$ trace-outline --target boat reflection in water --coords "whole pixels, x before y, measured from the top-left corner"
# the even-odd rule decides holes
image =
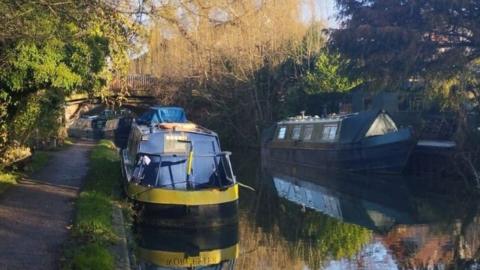
[[[220,227],[196,229],[173,229],[143,226],[137,227],[137,240],[138,260],[137,269],[153,270],[154,269],[210,269],[221,270],[234,269],[235,261],[239,254],[238,237],[238,224]]]
[[[272,176],[276,192],[278,196],[301,206],[304,210],[308,209],[316,211],[347,223],[353,223],[377,232],[384,232],[389,230],[396,224],[414,224],[416,218],[420,218],[412,211],[416,210],[413,204],[414,199],[405,186],[399,185],[395,185],[379,180],[373,180],[367,185],[359,179],[353,182],[347,177],[363,177],[360,175],[345,175],[343,180],[340,175],[330,176],[334,178],[335,182],[325,174],[313,180],[306,178],[293,177],[285,174],[276,173]],[[303,173],[309,171],[302,169]]]
[[[265,213],[257,215],[257,222],[266,231],[268,227],[277,227],[281,238],[287,240],[294,256],[310,269],[476,269],[480,253],[480,215],[478,211],[478,203],[458,200],[434,199],[429,195],[413,193],[411,188],[400,178],[356,175],[329,175],[311,168],[278,166],[268,169],[271,181],[273,190],[277,195],[278,202],[268,211],[272,214],[273,225],[265,223]]]

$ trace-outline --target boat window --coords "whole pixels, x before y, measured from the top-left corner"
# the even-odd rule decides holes
[[[326,124],[323,129],[322,138],[322,140],[330,141],[335,140],[338,126],[337,124]]]
[[[133,181],[142,185],[161,188],[183,190],[187,189],[187,180],[193,188],[198,189],[229,186],[235,182],[228,156],[222,153],[218,154],[211,153],[207,154],[198,153],[193,155],[191,174],[187,176],[188,155],[182,155],[160,156],[153,155],[139,154],[136,160],[133,172]]]
[[[186,142],[188,138],[185,135],[181,134],[167,134],[165,135],[164,148],[164,152],[167,153],[187,153],[189,150],[190,145]]]
[[[300,139],[301,127],[302,126],[298,125],[293,128],[291,139],[292,138],[294,140],[298,140]]]
[[[287,128],[284,126],[280,127],[279,129],[277,138],[280,139],[285,139],[286,131]]]
[[[313,131],[314,128],[313,125],[309,125],[305,127],[303,139],[306,141],[308,141],[312,139]]]
[[[365,137],[377,136],[387,134],[389,133],[398,131],[396,125],[392,119],[387,114],[381,113],[383,114],[378,115],[366,134]]]
[[[134,183],[135,182],[145,185],[155,186],[156,185],[159,167],[161,161],[159,156],[148,155],[140,154],[137,158],[135,163],[135,167],[132,175]]]

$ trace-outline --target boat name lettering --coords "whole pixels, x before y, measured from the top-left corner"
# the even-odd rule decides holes
[[[206,257],[190,257],[186,258],[172,258],[167,260],[167,265],[170,266],[182,266],[189,265],[193,266],[198,265],[208,265],[216,263],[216,262],[214,258]]]

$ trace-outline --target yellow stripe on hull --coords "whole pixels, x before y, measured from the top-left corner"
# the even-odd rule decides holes
[[[237,243],[236,245],[223,249],[214,250],[208,251],[201,251],[198,256],[189,257],[183,252],[179,252],[161,251],[139,248],[140,258],[155,264],[159,266],[170,267],[187,267],[204,266],[214,264],[218,264],[224,261],[228,260],[232,260],[237,258],[239,254],[239,248]]]
[[[238,184],[235,184],[223,190],[217,189],[187,190],[178,190],[147,187],[129,182],[127,192],[128,196],[132,199],[140,202],[158,204],[183,205],[193,206],[204,205],[222,204],[223,203],[232,202],[238,200]]]

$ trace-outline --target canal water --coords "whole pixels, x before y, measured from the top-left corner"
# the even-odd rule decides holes
[[[259,153],[233,154],[233,165],[238,181],[253,187],[255,191],[241,188],[239,206],[238,223],[218,228],[170,229],[136,226],[136,265],[138,269],[344,269],[480,269],[476,261],[480,256],[480,213],[477,199],[454,192],[439,192],[431,188],[432,184],[422,185],[427,180],[393,176],[360,175],[320,171],[310,168],[271,164],[267,167],[262,165]],[[442,179],[434,179],[436,185],[442,185]]]

